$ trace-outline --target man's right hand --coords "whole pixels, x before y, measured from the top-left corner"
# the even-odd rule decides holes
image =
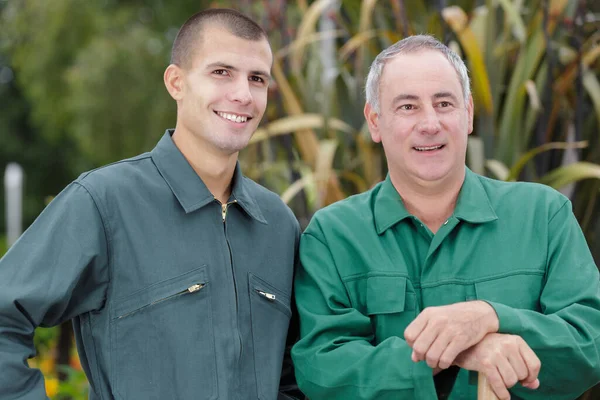
[[[510,400],[510,394],[508,390],[518,382],[530,389],[537,389],[540,384],[538,377],[541,363],[539,359],[527,344],[520,336],[506,334],[492,333],[487,335],[477,344],[461,353],[455,360],[454,364],[466,370],[475,371],[485,374],[492,389],[501,400]]]

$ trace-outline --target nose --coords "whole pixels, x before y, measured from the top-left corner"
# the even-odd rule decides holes
[[[439,117],[434,107],[432,106],[428,106],[423,108],[422,114],[418,125],[418,129],[420,133],[427,134],[434,134],[438,133],[441,129]]]
[[[252,101],[252,94],[250,88],[250,82],[246,79],[238,79],[233,82],[231,89],[228,94],[228,100],[243,105],[249,105]]]

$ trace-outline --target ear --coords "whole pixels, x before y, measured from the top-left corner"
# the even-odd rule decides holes
[[[471,94],[469,97],[469,101],[467,105],[468,119],[468,134],[471,134],[473,131],[474,111],[474,107],[473,98]]]
[[[166,88],[169,93],[173,99],[177,101],[183,99],[184,79],[184,71],[178,66],[174,64],[170,64],[166,69],[163,77]]]
[[[379,116],[372,107],[370,103],[366,102],[364,109],[364,115],[368,125],[372,140],[377,143],[381,142],[381,137],[379,127],[379,122],[378,120]]]

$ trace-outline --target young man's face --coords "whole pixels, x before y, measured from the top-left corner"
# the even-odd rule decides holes
[[[464,171],[467,142],[467,138],[473,129],[473,106],[471,97],[466,103],[457,73],[446,58],[437,51],[426,50],[410,54],[399,55],[388,61],[384,68],[380,83],[380,113],[375,113],[368,104],[364,110],[374,142],[382,142],[391,173],[398,178],[419,184],[431,186],[461,176]]]
[[[267,92],[272,61],[272,54],[268,41],[264,39],[253,41],[237,37],[224,28],[217,25],[204,27],[201,40],[197,43],[190,65],[183,68],[182,90],[181,97],[178,101],[178,125],[204,148],[210,151],[228,155],[236,153],[246,146],[264,114],[267,102]]]

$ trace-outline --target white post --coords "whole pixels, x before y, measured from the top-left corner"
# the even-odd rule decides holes
[[[5,171],[4,180],[5,189],[6,209],[7,245],[10,246],[18,239],[22,232],[22,204],[23,182],[24,173],[22,167],[18,164],[13,162],[8,164]]]

